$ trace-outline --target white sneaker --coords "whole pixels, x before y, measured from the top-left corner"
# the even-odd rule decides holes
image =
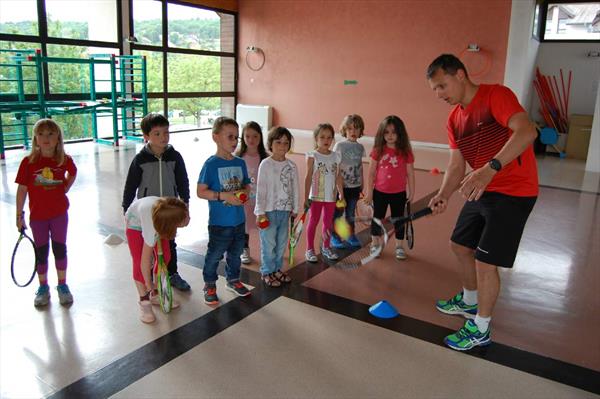
[[[148,300],[144,300],[139,302],[140,312],[140,320],[145,323],[151,323],[155,321],[155,316],[152,309],[152,303]]]
[[[321,250],[321,254],[327,259],[331,261],[333,261],[339,259],[339,257],[334,251],[329,248],[327,248],[323,247]]]
[[[371,245],[370,248],[370,255],[377,254],[376,257],[377,258],[379,258],[381,255],[381,247],[378,245]]]
[[[242,265],[243,264],[250,264],[252,263],[252,259],[250,256],[249,248],[244,248],[242,253],[240,257]]]
[[[314,250],[307,250],[305,254],[305,259],[309,262],[313,263],[317,263],[318,261],[318,259],[314,252]]]
[[[396,259],[401,260],[406,260],[407,258],[407,256],[404,250],[401,246],[397,246],[395,250],[395,255]]]

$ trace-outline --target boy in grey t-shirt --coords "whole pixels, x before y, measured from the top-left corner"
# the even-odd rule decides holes
[[[358,138],[362,137],[364,130],[364,123],[361,117],[356,114],[352,114],[345,117],[340,127],[340,134],[347,139],[335,144],[333,151],[340,152],[342,157],[340,167],[341,173],[344,183],[344,198],[346,202],[345,216],[352,229],[352,236],[344,243],[334,231],[332,234],[331,245],[337,249],[341,249],[347,246],[354,247],[360,247],[360,242],[354,233],[354,221],[356,206],[362,192],[363,180],[363,175],[362,158],[367,156],[363,145],[357,142]],[[336,209],[334,216],[334,220],[339,217],[344,213],[344,209]]]

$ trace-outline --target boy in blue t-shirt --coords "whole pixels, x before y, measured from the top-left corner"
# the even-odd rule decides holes
[[[203,270],[204,286],[204,302],[211,305],[218,304],[219,300],[216,291],[217,271],[218,263],[226,252],[226,270],[227,288],[240,296],[247,296],[251,292],[239,281],[241,263],[240,256],[243,250],[245,241],[245,217],[243,204],[236,194],[244,192],[248,195],[250,181],[244,160],[233,155],[238,143],[238,125],[236,121],[227,117],[220,117],[215,120],[212,130],[212,137],[217,146],[217,152],[206,161],[201,170],[197,187],[197,197],[209,200],[209,241]]]

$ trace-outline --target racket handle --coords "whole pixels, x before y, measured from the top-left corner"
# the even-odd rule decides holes
[[[419,218],[423,217],[432,213],[432,209],[428,207],[425,208],[414,213],[409,216],[410,221],[411,220],[415,220]]]

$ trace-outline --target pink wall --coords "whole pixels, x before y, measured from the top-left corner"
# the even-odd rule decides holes
[[[450,107],[436,99],[425,78],[425,71],[429,63],[442,52],[460,53],[470,43],[477,43],[491,58],[491,67],[488,72],[472,79],[477,82],[503,82],[511,6],[511,0],[399,0],[395,1],[373,0],[368,1],[274,0],[240,0],[239,5],[239,40],[240,49],[238,90],[240,103],[273,105],[274,109],[274,123],[297,129],[311,129],[319,122],[331,122],[336,128],[347,113],[359,113],[365,120],[367,134],[373,135],[379,121],[388,114],[396,114],[404,120],[413,140],[446,143],[444,125]],[[246,46],[259,46],[266,54],[266,63],[259,72],[252,71],[245,65]],[[483,53],[467,53],[464,63],[475,72],[481,71]],[[358,80],[357,86],[344,86],[344,80]]]

